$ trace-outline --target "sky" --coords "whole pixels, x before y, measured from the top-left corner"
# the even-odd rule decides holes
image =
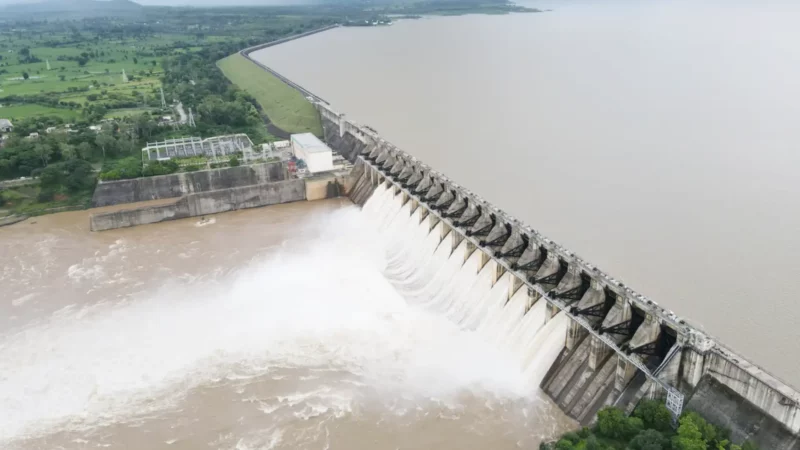
[[[133,0],[137,3],[144,5],[175,6],[183,6],[187,5],[198,6],[221,6],[244,5],[277,5],[296,4],[311,3],[311,0],[218,0]],[[45,0],[0,0],[0,6],[22,3],[40,3]]]

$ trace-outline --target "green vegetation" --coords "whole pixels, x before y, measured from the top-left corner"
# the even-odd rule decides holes
[[[237,53],[219,61],[218,65],[227,78],[236,85],[250,94],[256,99],[263,112],[274,125],[288,133],[296,133],[311,132],[318,136],[323,135],[319,115],[314,107],[299,92],[285,84],[273,75],[262,69],[241,55]]]
[[[66,109],[54,108],[46,106],[34,104],[21,104],[18,105],[0,108],[0,117],[16,121],[27,118],[45,117],[47,116],[58,117],[64,120],[74,120],[79,114],[72,110]]]
[[[632,416],[627,417],[623,411],[615,407],[606,407],[598,413],[596,426],[592,429],[584,428],[578,432],[566,433],[558,442],[540,445],[541,450],[700,450],[757,450],[756,446],[749,442],[737,445],[730,442],[729,432],[710,423],[695,412],[686,412],[680,419],[677,431],[672,428],[671,415],[662,402],[655,400],[643,400],[637,407]]]
[[[336,24],[366,26],[390,23],[389,14],[452,14],[522,10],[504,1],[443,0],[378,4],[330,3],[308,6],[210,8],[143,7],[124,0],[63,2],[49,0],[42,4],[22,5],[0,11],[0,118],[13,120],[14,131],[0,143],[0,182],[23,177],[34,179],[0,184],[0,213],[38,213],[61,207],[86,207],[98,178],[102,181],[238,165],[239,158],[216,162],[203,159],[154,162],[142,161],[141,149],[148,142],[180,137],[246,133],[256,145],[297,132],[323,133],[316,110],[300,94],[236,53],[243,48]],[[180,118],[178,103],[193,113],[197,127],[191,127]],[[168,107],[162,109],[161,89]]]

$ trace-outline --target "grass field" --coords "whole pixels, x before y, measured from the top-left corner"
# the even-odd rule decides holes
[[[157,111],[152,108],[130,108],[128,109],[119,109],[111,111],[104,116],[107,118],[122,118],[140,115],[140,114],[145,113]]]
[[[79,112],[74,110],[59,108],[53,108],[41,105],[33,104],[21,104],[23,105],[5,106],[0,109],[0,117],[9,119],[14,121],[32,117],[53,116],[57,116],[67,120],[71,120],[78,116]]]
[[[311,132],[318,136],[322,136],[322,128],[318,112],[300,93],[237,53],[219,61],[218,65],[228,79],[239,87],[252,95],[259,103],[274,125],[290,133]]]
[[[156,55],[159,50],[175,53],[177,49],[169,49],[170,45],[187,37],[179,35],[163,35],[142,39],[111,40],[103,41],[86,40],[72,45],[52,47],[37,46],[35,39],[20,38],[16,34],[4,33],[0,35],[0,103],[10,107],[0,112],[0,116],[20,119],[44,115],[40,113],[46,110],[48,115],[74,117],[76,113],[66,108],[50,108],[27,103],[25,108],[13,105],[21,101],[3,101],[3,97],[44,95],[59,102],[66,102],[78,107],[97,102],[106,104],[110,108],[129,108],[134,106],[145,109],[158,103],[158,90],[163,72],[159,64],[163,56]],[[23,63],[20,51],[26,48],[42,62]],[[81,65],[76,60],[66,60],[83,54],[92,56]],[[123,69],[130,80],[125,84],[122,75]],[[24,79],[23,74],[27,74],[29,79]],[[46,67],[49,60],[50,70]],[[67,40],[69,36],[60,36]]]

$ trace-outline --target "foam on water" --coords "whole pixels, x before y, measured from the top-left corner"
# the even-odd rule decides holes
[[[303,421],[354,414],[365,402],[382,404],[382,410],[400,415],[419,412],[423,405],[437,405],[443,418],[459,416],[466,392],[491,409],[494,400],[526,403],[525,416],[543,414],[535,405],[539,382],[563,347],[567,322],[563,314],[547,321],[544,301],[528,310],[527,290],[520,289],[510,298],[511,275],[505,274],[495,281],[495,263],[482,264],[482,253],[470,250],[465,239],[453,248],[455,235],[442,236],[443,225],[431,216],[424,218],[390,190],[380,185],[361,211],[354,207],[311,217],[302,235],[311,238],[269,247],[269,254],[233,271],[213,269],[206,275],[178,278],[170,285],[96,304],[70,305],[0,337],[0,443],[56,430],[77,429],[122,421],[131,416],[158,412],[181,400],[191,389],[226,384],[265,415],[277,414]],[[117,240],[108,249],[69,267],[67,274],[71,283],[105,277],[106,264],[128,252],[132,244]],[[241,436],[219,436],[218,448],[272,448],[286,444],[285,429],[272,427]],[[262,398],[247,393],[246,384],[263,379],[281,388]],[[20,297],[13,302],[21,304],[33,297]]]
[[[317,219],[312,225],[316,238],[298,247],[288,248],[218,279],[176,283],[125,301],[68,307],[43,321],[16,329],[0,337],[0,442],[62,426],[84,426],[118,420],[128,414],[161,409],[190,389],[219,379],[264,375],[280,367],[332,368],[353,374],[381,398],[451,398],[454,403],[465,390],[518,399],[530,392],[518,364],[478,334],[460,328],[445,317],[407,302],[381,273],[388,263],[384,234],[374,228],[356,208],[348,208]],[[305,396],[297,417],[311,417],[334,410],[347,411],[357,385],[348,391],[296,395]],[[384,207],[387,224],[397,214]],[[122,242],[110,252],[123,251]]]
[[[546,302],[540,301],[529,308],[527,289],[518,289],[510,299],[511,277],[507,274],[501,277],[492,286],[494,263],[489,263],[480,268],[481,252],[477,250],[468,256],[467,241],[463,239],[456,248],[452,249],[453,233],[443,237],[441,222],[431,231],[430,216],[420,223],[417,211],[411,212],[409,202],[402,206],[402,195],[393,196],[392,189],[384,190],[383,186],[367,203],[364,212],[383,233],[391,265],[384,273],[409,303],[421,305],[427,310],[436,312],[464,330],[474,330],[483,342],[495,347],[498,355],[516,363],[516,368],[525,374],[526,388],[534,392],[564,346],[568,319],[561,313],[547,322]]]

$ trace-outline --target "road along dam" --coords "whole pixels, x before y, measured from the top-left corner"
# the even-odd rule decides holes
[[[316,106],[322,119],[325,141],[354,164],[350,197],[382,231],[397,238],[386,274],[406,298],[415,298],[442,313],[462,327],[502,337],[511,350],[522,353],[526,374],[568,415],[582,424],[591,424],[597,411],[605,405],[616,405],[631,412],[641,398],[662,398],[676,417],[685,409],[696,410],[714,422],[730,429],[734,440],[751,439],[766,449],[800,449],[800,393],[677,316],[576,255],[380,137],[375,130],[355,123],[307,90],[261,65],[309,98]]]
[[[651,300],[517,220],[385,140],[369,128],[353,123],[322,101],[317,101],[328,144],[355,162],[355,184],[350,197],[389,232],[401,235],[406,245],[397,261],[397,270],[406,276],[403,287],[425,298],[463,327],[479,326],[517,329],[511,344],[528,348],[529,370],[542,389],[568,416],[588,425],[602,406],[615,405],[631,411],[641,398],[663,398],[674,415],[688,407],[731,429],[734,439],[753,439],[766,449],[795,449],[800,431],[799,393]]]

